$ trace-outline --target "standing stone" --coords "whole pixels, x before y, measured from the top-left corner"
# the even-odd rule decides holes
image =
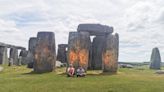
[[[0,64],[8,64],[7,49],[7,48],[3,46],[0,46]]]
[[[73,64],[76,69],[78,66],[82,66],[86,71],[88,67],[89,56],[90,42],[91,42],[90,40],[90,36],[88,32],[70,32],[69,35],[69,40],[68,44],[69,42],[68,49],[68,60],[69,64]]]
[[[102,53],[105,40],[105,36],[97,36],[93,39],[92,48],[92,64],[91,62],[92,69],[96,70],[101,69],[102,69]]]
[[[150,62],[151,60],[150,69],[160,69],[161,65],[161,58],[160,53],[158,48],[153,48],[151,56],[151,59]]]
[[[22,49],[19,55],[19,63],[20,61],[21,65],[25,65],[29,63],[27,61],[27,57],[28,51],[24,50],[23,50]]]
[[[37,38],[36,37],[32,37],[29,39],[29,43],[28,50],[34,54],[36,46],[37,40]]]
[[[118,45],[119,41],[118,43],[119,39],[118,41],[119,37],[118,39],[118,34],[114,35],[110,34],[108,36],[107,34],[106,41],[104,47],[103,53],[102,54],[103,68],[103,72],[117,72],[118,64],[118,49],[119,45],[118,47],[119,43]]]
[[[67,50],[65,49],[69,46],[66,44],[59,44],[58,47],[57,60],[62,62],[63,63],[67,63]]]
[[[39,73],[44,72],[50,72],[54,70],[55,69],[56,59],[55,41],[55,36],[53,32],[39,32],[37,35],[37,42],[35,50],[35,55],[34,59],[35,57],[34,64],[34,71]]]
[[[117,32],[115,35],[115,47],[116,57],[117,67],[118,69],[118,64],[119,52],[119,34]]]
[[[10,48],[10,60],[12,57],[13,61],[14,66],[15,65],[19,65],[18,58],[18,49],[17,49],[13,47],[14,48]]]
[[[92,67],[92,42],[90,40],[90,44],[89,55],[88,68],[90,70],[94,69]]]
[[[29,68],[33,68],[34,59],[34,55],[37,41],[37,38],[35,37],[31,37],[29,40],[29,44],[28,48],[29,52],[28,50],[26,61],[28,65],[26,66]]]
[[[27,64],[27,68],[33,68],[34,62],[34,55],[29,51],[28,51],[26,59]]]

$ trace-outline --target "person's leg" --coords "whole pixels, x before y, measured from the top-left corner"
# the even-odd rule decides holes
[[[68,77],[72,77],[72,74],[70,73],[67,74]]]
[[[81,74],[80,77],[85,77],[85,74]]]
[[[78,72],[76,75],[78,78],[80,76]]]
[[[68,75],[67,73],[67,77],[70,77],[69,73]]]

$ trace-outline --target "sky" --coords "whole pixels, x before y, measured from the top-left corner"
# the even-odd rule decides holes
[[[30,37],[36,37],[38,31],[50,31],[55,32],[56,44],[67,43],[68,41],[68,33],[72,31],[76,31],[78,24],[83,23],[98,23],[106,25],[113,26],[114,28],[114,32],[119,34],[120,38],[119,61],[128,62],[137,62],[150,61],[151,52],[154,47],[158,47],[160,51],[162,60],[164,60],[164,1],[162,0],[0,0],[0,42],[3,42],[15,45],[23,46],[27,48],[28,46],[28,41]]]

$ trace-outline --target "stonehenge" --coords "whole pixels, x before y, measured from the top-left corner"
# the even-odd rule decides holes
[[[155,48],[153,48],[150,61],[151,62],[150,65],[150,69],[158,69],[156,70],[160,69],[161,65],[161,58],[159,50],[156,46]]]
[[[114,36],[113,31],[113,27],[110,27],[106,25],[96,24],[79,24],[78,29],[77,27],[77,32],[71,32],[69,33],[68,48],[68,62],[69,64],[73,64],[75,68],[79,66],[81,66],[85,68],[86,70],[89,69],[94,69],[94,70],[98,69],[102,69],[104,73],[105,72],[117,72],[118,64],[119,43],[119,37],[117,33]],[[90,36],[96,36],[93,38],[93,42],[91,42]]]
[[[55,34],[52,32],[38,32],[36,37],[32,37],[29,39],[28,46],[28,50],[22,47],[18,46],[10,45],[2,43],[0,43],[0,64],[8,63],[7,52],[7,48],[10,48],[10,54],[9,58],[13,61],[14,65],[27,65],[28,68],[33,68],[34,72],[41,73],[46,72],[50,72],[54,70],[55,70],[56,60],[61,61],[61,63],[63,63],[72,64],[76,69],[80,66],[82,66],[87,72],[87,69],[98,70],[103,70],[103,72],[117,72],[118,65],[119,47],[119,36],[117,33],[113,35],[113,27],[107,26],[108,25],[94,24],[79,24],[77,29],[78,30],[73,32],[69,32],[68,43],[66,44],[58,44],[57,57],[56,55],[56,51]],[[21,50],[19,56],[18,55],[18,50]]]
[[[53,32],[38,32],[37,36],[36,49],[35,47],[34,58],[34,72],[42,73],[43,72],[50,72],[54,70],[55,69],[56,59],[56,49],[55,44],[56,46],[55,41],[55,36]]]

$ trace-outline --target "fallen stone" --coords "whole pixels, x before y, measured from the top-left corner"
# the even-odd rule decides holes
[[[164,74],[164,70],[158,70],[154,73],[159,74]]]
[[[60,61],[56,61],[56,67],[63,67],[65,65]]]
[[[119,67],[122,68],[134,68],[134,66],[129,64],[119,64]]]

